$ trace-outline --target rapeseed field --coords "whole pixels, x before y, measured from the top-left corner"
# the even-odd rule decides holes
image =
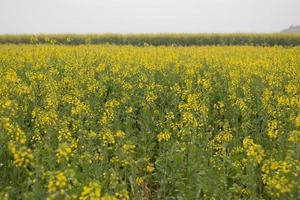
[[[0,45],[0,199],[99,199],[103,200],[154,199],[300,199],[300,47],[206,46],[198,47],[146,46],[142,47],[107,45],[82,45],[76,46],[54,45]]]

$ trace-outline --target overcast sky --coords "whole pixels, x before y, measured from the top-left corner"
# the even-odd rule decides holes
[[[104,33],[108,32],[121,33],[178,32],[277,32],[292,25],[300,25],[300,0],[0,0],[0,33]]]

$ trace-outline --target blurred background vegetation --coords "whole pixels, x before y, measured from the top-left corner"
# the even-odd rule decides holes
[[[229,45],[242,45],[265,46],[295,46],[300,45],[300,33],[268,33],[264,34],[246,33],[220,34],[208,34],[203,33],[199,34],[192,34],[184,33],[180,34],[170,33],[164,33],[162,34],[35,34],[37,35],[24,34],[10,35],[12,34],[0,35],[0,44],[66,44],[70,45],[91,44],[105,44],[128,45],[146,46],[151,45],[156,46],[163,45],[170,46],[168,45],[191,46],[218,45],[222,46]]]

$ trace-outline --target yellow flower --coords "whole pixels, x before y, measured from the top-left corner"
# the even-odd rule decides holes
[[[190,112],[183,112],[182,116],[182,120],[184,124],[186,124],[195,122],[193,114]]]
[[[120,138],[124,138],[125,136],[125,132],[121,130],[118,130],[116,133],[116,137]]]
[[[137,185],[141,186],[144,182],[144,179],[141,177],[137,177],[135,181]]]
[[[129,107],[126,109],[126,113],[132,113],[133,112],[133,108],[131,107]]]
[[[290,84],[288,84],[285,88],[288,93],[289,94],[293,95],[297,93],[297,89],[298,90],[296,85]]]
[[[291,191],[296,189],[299,188],[299,182],[294,180],[293,177],[297,179],[300,169],[300,167],[298,170],[297,167],[300,164],[298,160],[294,160],[288,157],[285,160],[281,161],[276,161],[276,160],[272,158],[265,161],[262,167],[262,180],[265,185],[266,185],[266,189],[268,193],[277,198],[283,197],[282,195],[290,193]]]
[[[9,200],[9,193],[7,192],[0,192],[0,198],[3,200]]]
[[[129,144],[125,144],[122,146],[122,150],[123,149],[125,153],[134,153],[136,146],[137,145]]]
[[[289,134],[288,141],[295,143],[300,143],[300,131],[299,131],[293,130],[295,131],[291,131]]]
[[[112,132],[110,130],[106,130],[102,135],[103,142],[106,144],[110,144],[114,145],[115,143],[115,139]]]
[[[243,141],[243,146],[246,152],[247,156],[254,159],[258,164],[261,163],[262,160],[265,155],[265,152],[261,145],[255,144],[253,140],[249,137],[246,137]]]
[[[146,171],[150,173],[152,173],[155,169],[154,164],[152,163],[148,163],[147,168],[146,166]]]
[[[8,108],[12,106],[12,101],[11,100],[7,100],[4,104],[4,107]]]
[[[277,101],[279,105],[284,106],[288,106],[289,104],[289,98],[285,96],[279,96],[278,98],[277,96]]]
[[[69,157],[70,153],[71,155],[72,149],[69,145],[68,143],[63,143],[62,144],[61,143],[56,151],[57,161],[57,162],[61,162],[61,159],[66,158],[67,158],[68,161]]]
[[[63,193],[65,188],[67,184],[67,178],[65,172],[59,171],[53,175],[51,176],[47,186],[49,194],[50,193],[54,193],[58,191],[58,192]]]
[[[158,134],[157,137],[158,141],[161,142],[165,141],[169,141],[171,137],[171,134],[168,132],[162,132]]]
[[[274,139],[278,138],[279,133],[278,128],[278,122],[274,120],[269,122],[268,123],[268,129],[267,134],[270,139]]]
[[[300,115],[296,117],[295,122],[296,126],[299,127],[300,127]]]
[[[83,187],[83,190],[80,195],[79,199],[82,200],[99,200],[101,195],[101,188],[100,184],[99,184],[96,182],[92,182],[90,183],[86,186]]]
[[[172,112],[167,112],[165,118],[169,121],[173,120],[174,119],[175,119],[174,113]]]
[[[152,92],[150,92],[146,94],[145,98],[147,103],[150,104],[154,102],[157,98],[157,96]]]
[[[127,190],[123,189],[122,191],[115,193],[115,196],[118,198],[116,199],[123,200],[129,200],[129,195]]]
[[[17,83],[21,81],[20,80],[17,74],[14,70],[13,71],[12,69],[8,71],[4,77],[4,81],[5,80],[9,82]]]
[[[22,167],[29,166],[33,165],[34,156],[33,155],[32,150],[24,146],[17,146],[15,143],[11,142],[8,145],[8,147],[10,151],[13,156],[14,160],[14,165],[15,163],[16,167]]]
[[[102,198],[101,196],[101,200],[117,200],[119,199],[113,196],[109,195],[106,194],[106,196],[105,194]]]

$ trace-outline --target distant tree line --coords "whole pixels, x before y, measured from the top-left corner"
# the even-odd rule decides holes
[[[161,34],[87,34],[83,35],[79,34],[43,34],[31,35],[27,34],[15,35],[0,35],[0,44],[51,44],[70,45],[93,44],[105,44],[128,45],[135,45],[140,46],[151,45],[155,46],[164,45],[168,46],[172,45],[177,46],[189,46],[196,45],[194,46],[213,45],[241,45],[264,46],[273,46],[277,45],[284,46],[295,46],[300,45],[300,34],[281,33],[263,34],[245,33],[223,34],[182,34],[165,33]]]
[[[281,31],[283,33],[300,33],[300,26],[296,26],[292,25],[290,27]]]

